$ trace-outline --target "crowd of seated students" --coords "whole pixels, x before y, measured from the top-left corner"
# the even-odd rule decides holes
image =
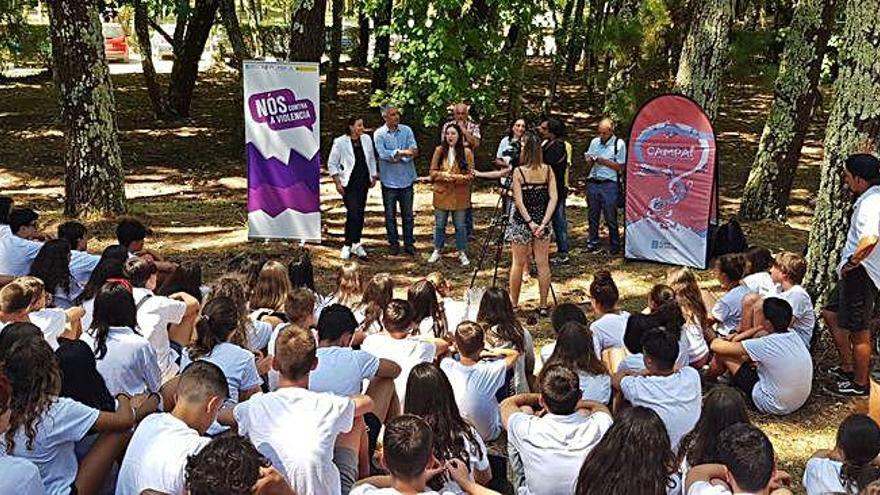
[[[39,233],[36,213],[12,209],[0,234],[0,268],[6,269],[0,299],[0,494],[371,494],[399,493],[646,494],[786,493],[790,478],[777,468],[773,447],[764,433],[750,423],[748,409],[781,416],[798,410],[810,397],[813,371],[810,347],[815,319],[810,298],[800,284],[807,266],[800,255],[759,250],[718,258],[715,270],[722,294],[701,290],[691,269],[674,268],[648,292],[645,311],[630,313],[619,308],[620,293],[610,271],[597,271],[590,286],[590,310],[568,301],[557,305],[551,319],[555,339],[536,354],[533,336],[520,321],[504,288],[486,288],[474,306],[456,298],[449,283],[438,272],[402,287],[387,272],[366,277],[356,261],[340,266],[332,294],[318,293],[308,251],[291,260],[250,257],[212,283],[204,284],[198,263],[171,263],[144,247],[150,230],[133,218],[119,220],[117,242],[98,255],[87,254],[88,230],[73,221],[60,226],[56,240]],[[833,450],[819,450],[807,464],[802,482],[808,493],[858,493],[879,478],[880,427],[865,415],[851,415],[840,426]]]

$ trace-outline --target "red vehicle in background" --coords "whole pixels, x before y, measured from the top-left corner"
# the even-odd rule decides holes
[[[129,49],[125,34],[120,24],[110,23],[102,24],[102,30],[104,41],[104,48],[106,57],[108,61],[113,60],[118,60],[125,63],[129,62]]]

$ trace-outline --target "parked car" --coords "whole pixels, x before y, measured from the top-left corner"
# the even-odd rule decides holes
[[[117,60],[125,63],[129,63],[129,48],[127,42],[126,37],[121,25],[116,23],[107,23],[102,25],[102,30],[104,41],[104,48],[106,57],[108,60]]]

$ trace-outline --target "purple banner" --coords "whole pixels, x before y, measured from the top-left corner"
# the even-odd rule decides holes
[[[262,154],[252,143],[247,143],[248,174],[248,211],[263,210],[271,216],[276,216],[286,209],[292,209],[302,213],[318,212],[320,203],[319,194],[320,154],[316,154],[311,160],[304,157],[292,149],[286,164],[275,158],[265,158]]]
[[[248,105],[251,117],[255,122],[267,124],[269,128],[276,131],[301,127],[306,127],[311,131],[317,119],[313,102],[307,99],[297,100],[293,91],[289,89],[278,89],[251,95],[248,100]]]

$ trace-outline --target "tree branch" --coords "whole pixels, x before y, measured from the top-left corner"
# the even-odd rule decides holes
[[[179,47],[176,44],[172,36],[167,33],[155,20],[150,18],[148,21],[149,25],[154,29],[172,46],[174,53],[177,53]]]

